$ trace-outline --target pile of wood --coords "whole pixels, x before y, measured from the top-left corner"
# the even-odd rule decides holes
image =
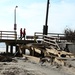
[[[65,63],[69,60],[73,61],[74,59],[75,61],[75,55],[71,53],[59,50],[59,51],[55,49],[46,49],[45,56],[50,57],[50,60],[52,58],[53,60],[53,63],[58,63],[56,64],[64,65],[64,66],[68,63]],[[54,57],[53,59],[52,57]]]

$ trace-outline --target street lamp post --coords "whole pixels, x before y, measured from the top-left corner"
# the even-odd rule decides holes
[[[16,18],[16,8],[18,8],[18,6],[15,6],[14,13],[14,31],[18,30],[17,29]]]
[[[15,6],[14,13],[14,27],[15,35],[15,39],[17,39],[17,34],[16,30],[17,30],[16,18],[16,8],[18,8],[18,6]]]

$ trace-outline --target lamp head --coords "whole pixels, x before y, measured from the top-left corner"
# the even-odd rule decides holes
[[[17,8],[18,8],[18,6],[14,7]]]

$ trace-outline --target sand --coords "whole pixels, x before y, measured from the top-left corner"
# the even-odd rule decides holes
[[[0,75],[75,75],[75,67],[71,67],[65,66],[67,67],[63,66],[60,66],[58,67],[54,65],[52,65],[49,63],[47,63],[47,62],[42,65],[41,64],[40,62],[39,64],[39,58],[28,56],[25,56],[29,58],[27,59],[29,60],[25,60],[25,57],[24,59],[25,55],[24,57],[16,57],[14,58],[15,60],[11,62],[0,62]]]

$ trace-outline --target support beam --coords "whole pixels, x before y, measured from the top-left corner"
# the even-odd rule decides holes
[[[15,51],[16,53],[19,49],[19,47],[17,46],[15,46]]]
[[[8,48],[9,50],[8,44],[6,44],[6,53],[8,53]]]
[[[32,56],[35,56],[35,49],[33,49],[32,52]]]
[[[32,57],[32,50],[30,50],[30,54]]]
[[[10,45],[10,53],[13,54],[13,45]]]
[[[22,51],[23,55],[24,54],[26,53],[24,48]]]
[[[43,59],[44,57],[44,53],[41,49],[41,55]]]

